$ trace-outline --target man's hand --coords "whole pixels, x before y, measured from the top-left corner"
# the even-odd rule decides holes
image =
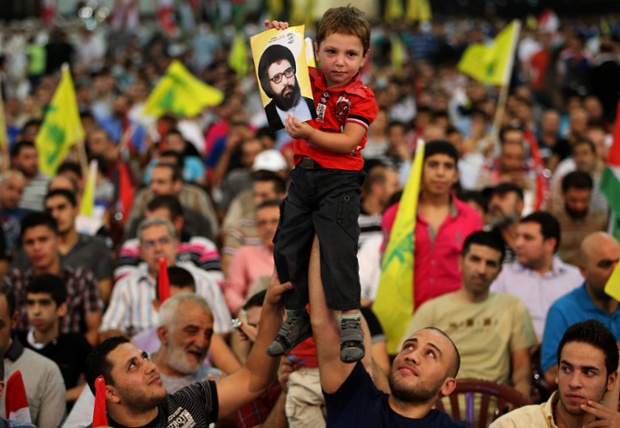
[[[288,357],[284,355],[281,359],[280,364],[278,371],[278,380],[285,394],[288,390],[288,379],[290,375],[294,370],[293,366]]]
[[[279,307],[283,306],[283,300],[282,295],[293,288],[292,284],[288,282],[281,284],[278,278],[276,271],[274,269],[264,302],[265,305],[270,305],[275,307]]]
[[[266,30],[274,29],[283,30],[288,28],[289,26],[288,22],[277,21],[275,20],[273,21],[265,20],[264,23]]]
[[[582,410],[596,417],[598,419],[584,426],[584,428],[594,428],[598,427],[603,428],[620,428],[620,415],[617,410],[608,408],[596,402],[589,400],[587,403],[580,406]]]
[[[306,123],[301,121],[297,118],[289,114],[285,122],[285,128],[287,132],[292,138],[299,139],[309,140],[313,130],[315,129]]]

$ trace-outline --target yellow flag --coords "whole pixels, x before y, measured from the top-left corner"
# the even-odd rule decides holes
[[[178,60],[174,60],[170,65],[167,70],[149,96],[145,104],[142,114],[155,116],[159,117],[168,112],[172,113],[180,117],[192,117],[200,114],[204,107],[218,105],[224,100],[224,95],[221,91],[206,84],[194,77]]]
[[[398,20],[402,19],[404,15],[404,10],[402,0],[387,0],[385,8],[385,21],[389,23]]]
[[[93,214],[95,202],[95,193],[98,164],[97,159],[92,159],[89,165],[89,172],[81,201],[80,214],[85,217],[93,217]]]
[[[280,18],[281,15],[284,9],[284,7],[283,0],[267,0],[267,7],[270,19],[273,20]]]
[[[307,65],[310,67],[316,67],[316,62],[314,52],[314,46],[311,38],[307,36],[304,40],[304,46],[306,57]]]
[[[497,35],[492,44],[488,45],[480,44],[472,44],[465,51],[457,66],[458,70],[485,84],[503,86],[508,85],[513,63],[515,49],[518,38],[520,27],[520,22],[515,20]]]
[[[250,69],[250,63],[248,57],[248,50],[244,34],[237,34],[233,41],[229,55],[229,66],[236,72],[238,77],[242,78],[246,76]]]
[[[613,298],[618,301],[620,301],[620,262],[617,263],[615,268],[608,280],[606,284],[604,289],[605,293]]]
[[[391,43],[391,58],[393,71],[396,76],[401,76],[405,57],[405,49],[402,41],[399,35],[395,35],[390,37]]]
[[[406,14],[406,21],[410,23],[415,21],[424,22],[428,22],[432,20],[432,13],[430,5],[429,0],[409,0],[407,9]]]
[[[415,234],[417,207],[424,157],[424,144],[423,140],[419,140],[413,165],[399,205],[386,250],[383,257],[382,266],[382,272],[376,298],[372,307],[382,326],[387,340],[388,353],[392,355],[398,353],[398,347],[405,332],[413,313],[414,307],[414,268]]]
[[[68,65],[62,65],[62,77],[50,104],[47,108],[41,127],[35,139],[39,160],[39,169],[41,173],[50,176],[54,176],[58,166],[65,158],[73,144],[85,138],[85,133],[79,116],[74,87]]]

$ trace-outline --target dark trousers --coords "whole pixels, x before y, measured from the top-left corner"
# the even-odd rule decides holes
[[[366,176],[365,171],[352,171],[328,169],[306,169],[297,166],[291,173],[292,181],[287,196],[281,203],[280,222],[274,240],[274,255],[277,272],[281,282],[291,281],[294,288],[284,295],[286,310],[303,309],[308,302],[308,264],[314,235],[317,234],[320,244],[321,255],[320,259],[321,275],[326,297],[327,306],[334,310],[351,310],[360,308],[360,287],[357,254],[360,229],[358,223],[360,208],[360,188]]]

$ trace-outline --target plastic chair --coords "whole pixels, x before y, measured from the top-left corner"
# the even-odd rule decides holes
[[[467,421],[472,428],[486,428],[492,422],[509,411],[526,405],[533,404],[531,400],[509,385],[498,383],[493,381],[478,379],[458,379],[456,388],[450,396],[443,398],[450,401],[451,417],[456,420]],[[440,398],[434,406],[438,409],[446,412],[444,404]],[[460,403],[463,399],[460,397],[464,397],[464,417],[462,415]],[[478,421],[478,426],[474,425]]]

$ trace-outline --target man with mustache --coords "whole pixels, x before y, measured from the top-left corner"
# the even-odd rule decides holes
[[[482,378],[510,384],[526,396],[530,395],[531,381],[529,348],[538,343],[527,308],[516,296],[489,292],[490,286],[501,270],[504,253],[504,244],[498,236],[491,232],[476,232],[466,237],[460,262],[463,279],[462,286],[459,290],[428,301],[415,312],[403,339],[409,338],[412,333],[428,326],[434,326],[446,332],[454,342],[461,354],[461,368],[458,378]]]
[[[518,186],[512,183],[501,183],[494,187],[487,187],[482,192],[483,196],[488,200],[488,213],[486,219],[485,225],[488,229],[501,236],[505,243],[505,255],[502,263],[510,263],[516,261],[515,252],[514,250],[517,237],[517,226],[524,207],[524,194],[522,189]]]
[[[292,115],[304,122],[316,116],[316,110],[313,98],[302,97],[300,87],[296,75],[296,63],[293,53],[287,48],[278,44],[269,46],[261,56],[258,67],[258,73],[262,89],[272,101],[264,107],[271,131],[275,132],[284,128],[284,123],[287,117]]]

